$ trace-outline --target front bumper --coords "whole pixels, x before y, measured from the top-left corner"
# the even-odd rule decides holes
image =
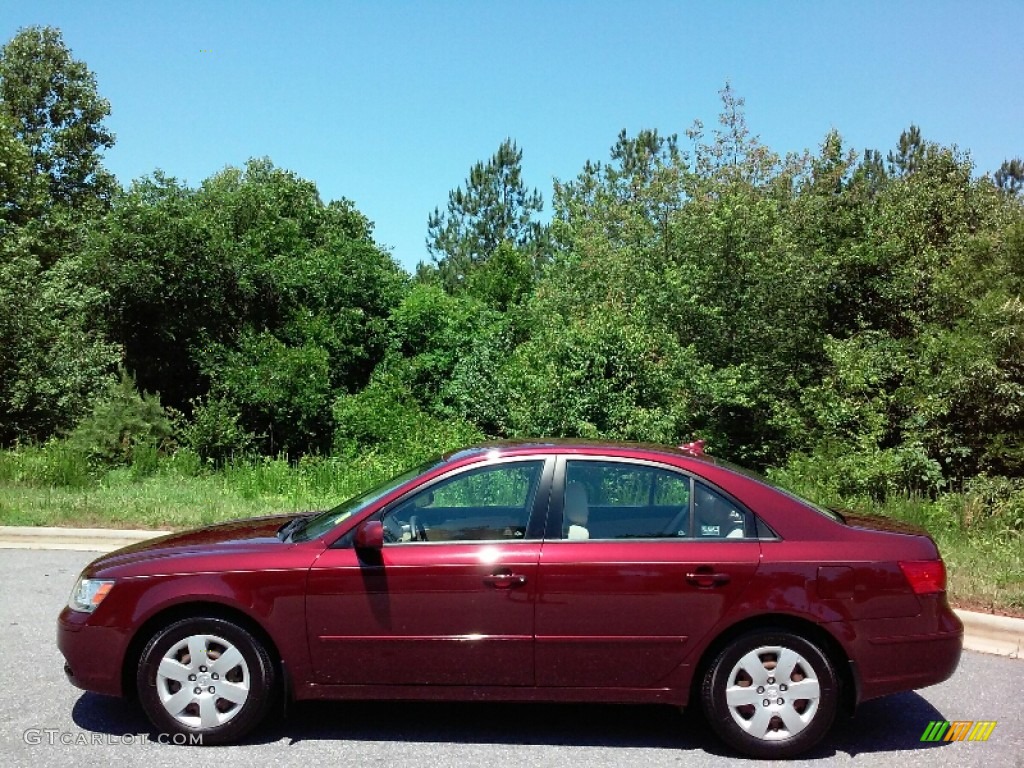
[[[122,670],[125,648],[125,640],[121,632],[109,627],[89,625],[88,621],[90,614],[79,612],[66,607],[59,616],[57,627],[57,645],[65,660],[64,670],[70,682],[78,688],[97,693],[114,696],[123,696]]]

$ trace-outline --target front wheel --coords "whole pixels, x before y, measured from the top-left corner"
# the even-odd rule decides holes
[[[828,657],[816,644],[785,630],[756,630],[738,637],[719,653],[707,670],[702,683],[702,705],[706,718],[720,738],[738,751],[757,758],[779,759],[792,757],[813,747],[829,730],[835,718],[838,700],[837,679]]]
[[[276,671],[264,646],[247,630],[231,622],[215,618],[189,618],[169,625],[156,633],[143,650],[137,675],[137,685],[141,704],[155,727],[163,733],[186,735],[205,745],[223,744],[235,741],[253,728],[264,718],[271,704]]]

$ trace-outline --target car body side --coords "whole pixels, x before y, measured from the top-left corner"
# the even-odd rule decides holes
[[[935,560],[939,554],[928,537],[886,529],[881,521],[869,528],[839,523],[755,479],[698,456],[638,448],[578,445],[506,447],[457,455],[382,498],[317,540],[283,543],[274,534],[288,515],[234,523],[170,536],[100,557],[84,575],[117,580],[112,594],[92,615],[64,609],[58,621],[58,645],[66,657],[69,677],[80,688],[116,696],[131,695],[140,649],[155,629],[173,619],[198,613],[232,618],[265,639],[273,656],[281,661],[288,695],[294,699],[397,698],[661,702],[687,706],[705,664],[730,638],[752,627],[779,626],[813,637],[825,647],[844,683],[849,704],[942,681],[952,674],[959,659],[963,629],[942,593],[915,595],[899,567],[899,561]],[[559,551],[571,562],[600,546],[609,557],[618,549],[640,583],[655,572],[645,574],[628,542],[571,542],[561,539],[561,486],[551,477],[551,467],[572,457],[597,457],[647,463],[692,475],[722,489],[762,520],[776,534],[746,541],[647,541],[647,550],[671,558],[680,546],[699,547],[701,562],[727,562],[740,547],[757,547],[751,571],[715,619],[696,635],[680,638],[681,648],[655,683],[578,686],[570,677],[553,686],[541,679],[505,685],[349,685],[317,675],[313,656],[320,651],[310,630],[309,584],[324,556],[348,549],[358,526],[430,481],[491,461],[535,458],[547,462],[544,486],[535,503],[531,528],[548,534],[535,540],[541,576],[524,591],[510,591],[496,599],[539,602],[552,598],[544,576],[548,555]],[[665,651],[663,643],[636,657],[641,660]],[[540,649],[547,638],[536,628],[532,640]],[[200,547],[216,540],[223,545]]]

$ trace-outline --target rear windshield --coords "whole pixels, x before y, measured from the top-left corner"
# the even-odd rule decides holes
[[[769,481],[766,477],[757,472],[721,459],[712,459],[716,465],[722,466],[756,481],[781,493],[799,503],[821,514],[834,521],[846,525],[846,520],[837,511],[821,506]]]

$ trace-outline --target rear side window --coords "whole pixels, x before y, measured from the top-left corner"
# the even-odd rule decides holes
[[[701,481],[668,469],[620,461],[568,460],[566,464],[562,536],[569,540],[663,539],[722,540],[758,538],[757,519],[747,510],[716,489]]]
[[[665,469],[623,462],[569,460],[566,464],[565,500],[563,506],[563,538],[575,539],[688,538],[690,534],[691,478]]]
[[[701,539],[730,539],[756,537],[756,527],[748,512],[722,494],[701,482],[694,481],[694,536]]]

